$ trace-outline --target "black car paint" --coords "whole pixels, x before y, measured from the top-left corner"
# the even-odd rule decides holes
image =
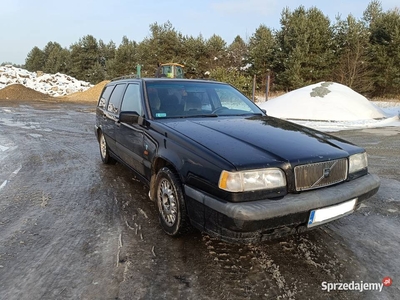
[[[246,116],[179,118],[151,118],[146,91],[146,79],[134,80],[142,86],[142,103],[145,110],[143,115],[138,118],[138,122],[132,123],[120,122],[118,114],[108,112],[105,108],[97,107],[96,118],[96,134],[102,130],[111,149],[112,156],[132,169],[144,183],[151,187],[155,167],[160,160],[173,167],[179,176],[185,190],[192,195],[196,194],[197,199],[186,194],[188,215],[196,227],[223,238],[229,231],[230,240],[240,239],[244,226],[233,226],[229,229],[220,224],[221,219],[230,218],[205,206],[205,202],[199,199],[211,199],[222,204],[267,201],[277,203],[289,193],[295,194],[293,168],[298,165],[325,161],[348,157],[353,154],[363,152],[363,149],[333,136],[282,120],[267,116],[260,110],[259,115]],[[218,188],[218,182],[222,170],[233,171],[269,167],[276,167],[285,171],[288,187],[269,191],[258,191],[239,193],[229,193]],[[282,224],[299,226],[305,222],[306,212],[299,212],[300,218],[292,216],[289,223],[281,219]],[[261,228],[257,228],[258,232],[268,230],[274,222],[266,220]],[[352,179],[368,174],[366,169],[348,178]],[[377,182],[370,193],[375,194],[379,186],[379,180],[374,177]],[[239,224],[245,220],[232,220],[225,223]],[[277,225],[282,216],[278,216]],[[153,83],[155,79],[147,79]],[[249,232],[250,237],[255,235]],[[308,192],[310,196],[314,192]]]
[[[295,192],[292,169],[296,166],[314,162],[318,162],[347,157],[352,154],[360,152],[360,148],[329,135],[310,129],[301,132],[302,128],[294,124],[268,116],[252,117],[234,117],[174,119],[150,121],[151,125],[158,122],[157,131],[168,136],[168,143],[164,136],[165,146],[160,153],[173,152],[178,159],[174,159],[174,164],[182,175],[182,181],[214,194],[223,199],[236,202],[247,200],[278,197],[284,195],[285,191],[271,191],[267,196],[265,191],[257,191],[249,193],[237,194],[226,193],[218,188],[218,182],[221,170],[243,170],[257,168],[277,167],[282,169],[286,172],[289,192]],[[205,162],[199,164],[197,160],[202,156],[213,165],[217,164],[218,168],[213,172]],[[181,145],[173,149],[168,149],[167,145],[173,143]],[[181,147],[190,151],[183,154]],[[246,132],[252,132],[251,136]],[[166,153],[163,157],[169,157]],[[227,163],[221,165],[222,161]],[[218,157],[218,161],[213,161]]]

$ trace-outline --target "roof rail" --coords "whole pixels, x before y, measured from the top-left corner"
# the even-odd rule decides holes
[[[139,78],[136,74],[132,74],[130,75],[126,75],[118,77],[111,79],[111,81],[114,81],[124,79],[130,79],[134,78],[135,79]]]

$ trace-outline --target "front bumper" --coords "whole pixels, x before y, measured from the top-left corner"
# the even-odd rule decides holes
[[[226,202],[215,198],[203,192],[186,185],[184,186],[187,202],[187,208],[192,224],[199,229],[226,241],[250,243],[261,241],[305,230],[310,211],[316,209],[338,204],[357,197],[356,210],[362,201],[371,197],[378,191],[380,184],[379,176],[368,174],[355,180],[328,187],[296,194],[289,194],[279,200],[270,200],[270,199],[239,203]]]

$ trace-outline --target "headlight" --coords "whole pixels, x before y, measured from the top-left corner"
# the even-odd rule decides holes
[[[286,186],[286,179],[285,175],[283,171],[277,168],[267,168],[269,169],[264,169],[244,171],[235,172],[223,171],[221,173],[219,181],[219,188],[231,192],[239,192],[259,190],[266,189],[273,189]]]
[[[349,174],[351,174],[359,171],[368,167],[367,155],[365,151],[364,153],[355,154],[350,156],[349,159]]]

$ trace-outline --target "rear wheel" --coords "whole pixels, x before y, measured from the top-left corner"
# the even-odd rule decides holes
[[[188,231],[191,227],[187,216],[185,202],[180,181],[176,174],[174,174],[169,168],[165,167],[158,172],[156,180],[156,198],[160,222],[163,229],[168,235],[174,236],[178,236]]]
[[[110,156],[108,146],[103,133],[101,132],[100,131],[99,138],[99,145],[101,158],[104,164],[115,164],[116,161]]]

